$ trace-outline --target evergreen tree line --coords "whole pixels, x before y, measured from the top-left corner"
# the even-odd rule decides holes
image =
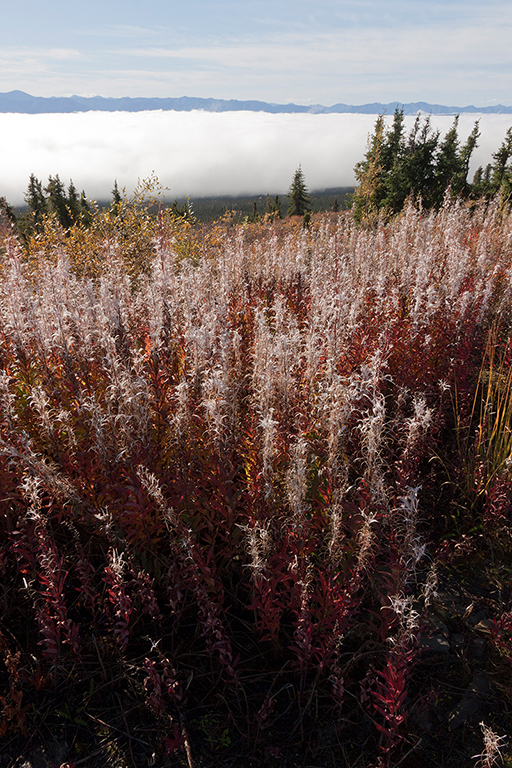
[[[305,179],[300,163],[294,174],[294,176],[287,195],[288,201],[287,216],[300,216],[305,217],[305,223],[308,222],[312,210],[311,199],[305,180]],[[281,203],[279,195],[272,197],[267,193],[265,204],[264,213],[264,217],[268,219],[283,219]],[[257,203],[254,202],[251,220],[255,221],[260,218],[257,209]],[[339,211],[339,204],[336,198],[332,210]]]
[[[508,204],[512,195],[512,127],[508,129],[504,141],[485,168],[479,166],[470,184],[468,177],[471,158],[480,137],[478,120],[466,140],[462,143],[458,134],[458,115],[444,137],[432,128],[430,116],[423,118],[419,114],[410,132],[406,135],[403,109],[396,108],[391,127],[386,128],[384,114],[378,115],[364,158],[356,164],[354,171],[358,184],[352,197],[352,210],[357,221],[368,221],[382,214],[392,215],[401,211],[408,198],[426,208],[440,208],[448,189],[450,196],[471,199],[499,197],[502,204]],[[75,226],[88,227],[92,222],[94,206],[87,200],[84,190],[79,194],[72,180],[66,188],[58,176],[49,176],[46,186],[32,173],[25,197],[29,212],[19,217],[4,197],[0,197],[0,220],[12,222],[23,237],[39,231],[46,217],[53,216],[66,231]],[[303,224],[308,226],[311,214],[311,200],[300,164],[295,173],[287,195],[288,201],[287,216],[303,216]],[[267,220],[282,219],[281,200],[267,194],[264,216]],[[195,218],[188,201],[182,208],[176,201],[171,205],[175,216],[193,222]],[[115,181],[112,193],[111,210],[115,215],[124,199]],[[256,222],[260,217],[254,202],[252,213],[246,219]],[[336,199],[332,210],[336,211],[340,208]]]
[[[25,213],[17,216],[15,210],[4,198],[0,198],[0,218],[11,223],[24,240],[41,231],[46,218],[53,217],[66,232],[73,227],[78,226],[87,229],[93,222],[94,213],[98,210],[96,203],[88,199],[84,190],[79,195],[72,179],[66,189],[58,174],[48,177],[48,182],[45,186],[35,175],[31,174],[24,198],[28,209]],[[115,215],[119,213],[125,200],[115,180],[111,195],[110,211]],[[172,208],[176,210],[176,214],[189,219],[190,213],[188,205],[183,206],[183,210],[178,209],[176,200]]]
[[[45,216],[54,215],[64,229],[68,229],[75,225],[81,224],[87,226],[91,220],[91,208],[83,190],[80,195],[71,179],[67,189],[57,174],[56,176],[49,176],[47,185],[43,187],[42,183],[35,175],[31,173],[25,199],[29,209],[29,222],[37,229],[42,223]]]
[[[27,213],[17,216],[13,208],[4,197],[0,197],[0,218],[12,223],[23,237],[39,232],[46,217],[53,216],[64,229],[68,230],[74,226],[81,226],[86,228],[91,224],[95,205],[88,200],[83,190],[79,196],[72,179],[67,189],[58,176],[49,176],[46,186],[32,173],[24,199],[28,208]],[[306,186],[301,166],[299,165],[292,182],[288,195],[289,201],[287,216],[308,216],[311,209],[309,193]],[[268,220],[279,219],[283,217],[281,200],[277,194],[274,198],[267,194],[263,216]],[[175,217],[192,223],[196,220],[189,200],[180,206],[175,199],[170,207]],[[110,209],[115,216],[124,201],[116,181],[111,193],[112,197]],[[257,208],[257,202],[253,202],[252,211],[247,220],[256,222],[261,218]],[[336,201],[335,209],[339,209]]]
[[[485,169],[478,168],[471,184],[468,179],[471,157],[477,145],[480,134],[478,120],[465,142],[461,143],[458,133],[459,115],[454,118],[453,124],[443,138],[440,131],[432,129],[430,116],[423,118],[418,115],[409,134],[405,132],[403,109],[396,108],[391,126],[386,130],[384,115],[378,115],[372,135],[369,139],[365,157],[357,163],[354,169],[358,185],[354,193],[352,208],[357,220],[369,219],[382,213],[393,214],[401,211],[406,200],[411,197],[425,208],[440,208],[448,189],[451,196],[467,199],[489,198],[499,195],[503,203],[509,201],[512,187],[512,127],[508,129],[504,142]]]

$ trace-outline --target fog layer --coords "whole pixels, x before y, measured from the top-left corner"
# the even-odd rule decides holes
[[[375,123],[376,115],[311,115],[254,113],[162,112],[135,113],[83,113],[54,115],[0,114],[0,127],[2,139],[0,192],[12,205],[22,204],[31,172],[45,183],[49,175],[58,175],[66,185],[71,178],[79,190],[84,189],[88,197],[100,200],[109,199],[114,180],[130,194],[138,180],[156,174],[161,184],[170,188],[169,197],[280,193],[288,190],[294,171],[301,163],[309,190],[354,185],[353,165],[364,156],[368,136]],[[472,173],[478,165],[485,165],[500,145],[512,120],[511,115],[485,115],[480,117],[481,138],[472,163]],[[464,142],[478,116],[460,115],[459,136]],[[453,117],[432,117],[432,125],[444,134],[452,124]],[[405,118],[408,130],[415,118]]]

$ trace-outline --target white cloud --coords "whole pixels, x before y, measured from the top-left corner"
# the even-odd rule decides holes
[[[48,176],[58,174],[66,185],[71,177],[77,187],[85,190],[90,198],[109,199],[114,179],[131,191],[139,178],[147,178],[154,171],[162,184],[171,188],[170,196],[192,195],[286,193],[297,165],[301,163],[310,190],[353,184],[353,165],[364,156],[367,138],[375,122],[375,115],[273,115],[247,112],[213,113],[195,112],[89,113],[54,115],[0,114],[0,128],[4,146],[10,149],[4,153],[0,191],[13,205],[22,203],[31,172],[45,183]],[[473,165],[486,164],[501,143],[512,120],[512,115],[481,116],[480,126],[482,135]],[[463,141],[471,131],[476,116],[461,115],[458,134]],[[434,117],[432,123],[444,134],[452,124],[451,117]],[[407,126],[411,125],[414,118],[407,118]]]
[[[52,79],[57,69],[70,69],[70,64],[74,67],[82,57],[78,50],[66,48],[27,48],[1,47],[0,52],[0,72],[2,73],[3,91],[27,88],[32,91],[31,86],[41,79]],[[48,95],[60,95],[56,92]],[[36,95],[40,95],[36,90]]]
[[[158,27],[147,27],[124,24],[112,24],[99,27],[80,29],[76,30],[78,34],[90,37],[93,36],[99,38],[113,38],[140,39],[146,37],[150,38],[160,34],[166,28]]]
[[[456,68],[478,61],[507,65],[511,63],[510,38],[512,27],[512,6],[500,8],[499,17],[489,13],[481,15],[459,13],[456,24],[447,23],[446,14],[433,12],[435,4],[429,4],[427,17],[420,22],[417,13],[409,19],[406,10],[396,19],[396,4],[391,18],[387,21],[387,12],[378,13],[374,3],[369,3],[374,18],[363,23],[344,25],[342,19],[332,20],[332,24],[290,24],[287,30],[269,28],[267,34],[262,35],[259,27],[236,37],[217,34],[206,37],[190,36],[188,45],[178,42],[173,30],[163,30],[158,44],[120,48],[115,51],[116,55],[150,59],[177,59],[206,62],[231,68],[262,66],[266,69],[277,66],[288,72],[310,68],[321,70],[325,64],[349,66],[363,72],[372,72],[378,63],[382,71],[389,72],[390,67],[402,70],[416,69],[420,66],[434,66],[437,70],[449,64]]]
[[[482,103],[491,96],[509,103],[512,84],[511,55],[512,15],[510,11],[502,15],[499,26],[494,18],[460,19],[457,25],[446,24],[446,19],[433,16],[422,25],[404,23],[400,26],[374,23],[365,28],[334,28],[330,31],[314,29],[302,31],[271,32],[265,37],[247,34],[237,39],[202,40],[188,45],[181,44],[169,34],[168,43],[121,48],[112,51],[121,72],[125,67],[138,72],[137,80],[143,75],[142,70],[158,72],[162,85],[167,81],[170,88],[176,87],[179,77],[185,74],[193,90],[188,95],[204,95],[227,98],[255,98],[282,102],[286,93],[294,100],[302,103],[312,99],[318,103],[385,101],[400,99],[404,101],[423,100],[464,105],[468,103]]]
[[[77,49],[63,48],[39,48],[17,47],[4,47],[0,48],[0,66],[4,66],[18,62],[25,63],[29,62],[33,64],[35,62],[58,61],[67,61],[71,59],[77,59],[81,57],[81,53]]]

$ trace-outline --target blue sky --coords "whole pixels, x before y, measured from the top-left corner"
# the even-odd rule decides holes
[[[512,104],[512,3],[508,0],[463,0],[316,0],[186,0],[137,0],[64,0],[20,0],[16,3],[3,3],[0,31],[0,92],[18,89],[42,96],[77,94],[115,96],[194,96],[321,104],[425,100],[434,103],[486,106],[495,103]]]

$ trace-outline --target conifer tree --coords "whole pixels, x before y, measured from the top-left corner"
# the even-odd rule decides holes
[[[458,122],[460,116],[456,116],[452,126],[446,134],[439,147],[436,168],[436,177],[437,187],[436,194],[437,202],[440,202],[440,198],[451,184],[454,192],[458,186],[458,178],[460,170],[459,155]]]
[[[446,189],[450,188],[452,196],[466,195],[468,191],[467,177],[471,156],[477,145],[477,141],[479,136],[478,121],[476,122],[472,132],[463,146],[459,147],[458,130],[459,115],[457,115],[451,128],[445,136],[439,148],[436,165],[436,181],[435,204],[439,206],[442,202]]]
[[[82,190],[80,197],[80,219],[84,226],[87,227],[91,224],[92,220],[92,216],[91,209],[84,190]]]
[[[71,179],[68,187],[67,202],[67,207],[72,224],[79,223],[81,216],[81,204],[79,196],[75,186]]]
[[[420,115],[418,115],[407,139],[403,158],[401,163],[404,181],[403,195],[401,201],[397,200],[397,204],[391,212],[396,213],[401,210],[407,198],[412,198],[416,201],[421,200],[423,206],[430,209],[434,204],[436,185],[436,157],[438,149],[440,132],[432,130],[430,115],[422,121]]]
[[[114,216],[118,216],[121,212],[122,215],[122,208],[123,198],[118,188],[117,179],[116,179],[111,193],[112,195],[112,201],[110,210]]]
[[[7,223],[12,225],[16,225],[16,214],[14,209],[8,202],[3,195],[0,199],[0,223]]]
[[[265,217],[272,220],[277,218],[280,219],[281,217],[281,207],[278,194],[273,198],[267,193],[265,204]]]
[[[503,201],[510,196],[512,185],[512,165],[509,165],[509,161],[512,157],[512,126],[507,131],[505,138],[500,147],[492,156],[493,162],[486,165],[485,169],[480,166],[475,173],[473,180],[472,196],[475,198],[483,197],[490,198],[498,193]]]
[[[32,223],[38,228],[42,223],[44,215],[48,212],[48,208],[41,181],[39,181],[35,175],[31,173],[27,190],[25,197],[25,200],[29,208],[32,215]]]
[[[117,179],[114,182],[114,186],[112,190],[112,208],[117,209],[117,208],[122,202],[122,197],[120,192],[118,188]]]
[[[471,191],[471,186],[468,181],[468,177],[470,166],[471,157],[478,144],[478,139],[480,135],[479,126],[479,121],[476,121],[473,129],[466,142],[463,146],[461,152],[461,157],[463,180],[461,192],[467,197]]]
[[[499,194],[503,201],[509,198],[512,190],[512,167],[508,165],[509,161],[512,156],[512,127],[510,127],[507,132],[504,140],[497,152],[493,154],[493,158],[494,162],[491,169],[491,188],[494,193]]]
[[[294,177],[288,193],[289,203],[288,212],[288,216],[304,216],[305,213],[310,210],[310,197],[305,182],[303,173],[300,164],[294,175]]]
[[[383,197],[381,206],[393,211],[402,207],[403,201],[409,193],[403,161],[406,149],[404,130],[404,109],[397,106],[395,110],[392,127],[387,133],[381,149],[381,155],[383,178]]]
[[[368,220],[378,214],[381,205],[383,194],[382,183],[383,171],[381,154],[384,140],[384,115],[379,115],[376,121],[373,134],[369,137],[365,158],[357,163],[354,170],[358,185],[355,190],[352,201],[352,209],[356,220],[360,222],[364,219]]]
[[[72,226],[73,220],[68,205],[68,201],[63,183],[57,174],[55,177],[49,176],[47,185],[45,189],[47,197],[49,211],[54,214],[61,225],[64,229],[68,229]]]
[[[369,138],[367,151],[364,159],[356,164],[354,171],[359,184],[354,193],[352,206],[356,220],[371,222],[382,212],[387,216],[401,211],[407,198],[411,197],[415,201],[421,201],[424,208],[439,207],[442,203],[446,190],[450,188],[453,196],[461,195],[468,196],[470,189],[467,178],[471,156],[476,146],[479,135],[478,122],[463,146],[460,146],[458,135],[458,116],[441,142],[440,133],[432,130],[430,117],[422,118],[418,115],[407,139],[404,134],[404,119],[403,110],[397,107],[391,128],[386,132],[383,115],[378,116],[373,133]]]

